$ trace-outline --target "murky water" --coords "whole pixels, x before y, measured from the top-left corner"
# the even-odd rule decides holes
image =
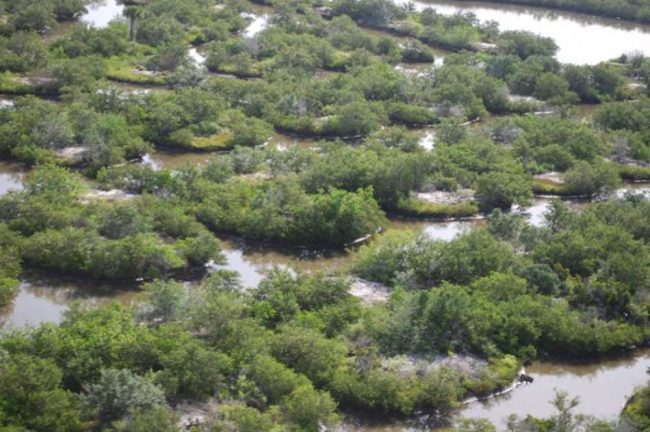
[[[0,309],[0,328],[16,328],[48,322],[60,322],[71,303],[77,301],[86,306],[95,306],[115,301],[127,304],[137,295],[134,284],[102,283],[57,277],[37,276],[28,276],[21,283],[14,299],[10,305]]]
[[[177,151],[158,149],[154,153],[146,154],[142,159],[142,163],[151,166],[154,170],[165,169],[169,169],[174,170],[188,165],[198,167],[204,165],[215,152],[199,152]],[[290,146],[294,146],[305,149],[310,148],[314,148],[317,144],[318,140],[314,139],[295,137],[279,133],[275,133],[269,139],[265,145],[277,146],[279,148],[286,148]]]
[[[89,26],[97,28],[105,28],[113,20],[117,18],[121,18],[124,9],[124,5],[118,3],[117,0],[98,0],[90,2],[87,6],[87,13],[81,17],[81,21],[88,24]]]
[[[593,364],[574,364],[543,362],[534,364],[527,368],[527,373],[534,378],[534,383],[522,385],[509,394],[483,402],[471,403],[459,415],[469,418],[486,418],[504,430],[505,421],[511,413],[522,417],[529,415],[541,418],[552,416],[556,412],[551,403],[557,390],[566,391],[570,396],[579,398],[580,403],[575,412],[589,414],[605,420],[615,420],[636,387],[646,384],[648,377],[646,371],[650,366],[650,350],[639,351],[635,356],[620,359],[605,361]]]
[[[225,240],[223,244],[223,252],[226,258],[227,262],[222,268],[239,272],[242,285],[248,289],[256,287],[269,271],[275,267],[295,270],[304,273],[317,273],[332,274],[345,271],[350,263],[348,254],[344,251],[300,249],[288,249],[274,248],[233,240]]]
[[[646,371],[650,364],[650,350],[645,349],[627,357],[587,364],[580,364],[545,362],[537,362],[526,368],[526,372],[534,378],[534,383],[521,385],[509,393],[481,402],[471,402],[456,413],[454,420],[462,418],[487,419],[495,425],[498,431],[505,431],[507,419],[512,413],[524,419],[528,415],[540,418],[549,418],[557,413],[552,403],[557,391],[565,391],[572,397],[577,397],[580,402],[574,413],[588,414],[604,420],[615,420],[620,413],[625,403],[637,387],[645,384],[648,380]],[[416,419],[401,421],[389,421],[378,418],[366,419],[352,416],[338,431],[345,432],[444,432],[450,429],[433,429],[419,426]]]
[[[63,315],[71,303],[77,301],[86,306],[96,306],[115,301],[125,304],[131,303],[138,292],[137,282],[107,282],[39,275],[28,275],[21,283],[17,293],[10,305],[0,309],[0,327],[23,327],[27,325],[35,325],[46,322],[61,322]],[[222,244],[226,263],[216,268],[237,271],[240,275],[240,281],[245,289],[255,288],[273,267],[289,269],[311,274],[318,273],[333,274],[346,269],[349,264],[349,257],[346,251],[274,248],[233,240],[224,240]]]
[[[23,188],[24,173],[19,167],[14,164],[0,162],[0,196],[1,196],[12,190],[22,190]]]
[[[487,401],[468,404],[458,415],[471,418],[486,418],[503,428],[505,418],[510,414],[544,416],[552,415],[554,411],[549,402],[553,399],[556,389],[567,390],[571,396],[579,396],[581,402],[578,411],[608,419],[614,419],[635,387],[646,381],[645,371],[650,365],[650,350],[646,350],[631,358],[602,362],[596,365],[574,365],[550,363],[535,363],[526,371],[536,379],[532,384],[521,386],[510,393]],[[24,280],[12,304],[0,311],[0,328],[19,327],[47,322],[59,322],[73,300],[91,306],[116,301],[129,304],[137,294],[134,284],[100,284],[68,279],[31,276]],[[319,251],[295,249],[279,249],[232,240],[225,240],[222,245],[227,262],[222,268],[240,272],[242,285],[249,289],[257,285],[273,267],[288,268],[310,273],[321,272],[329,274],[347,271],[350,263],[349,256],[345,251]],[[389,228],[411,230],[424,232],[434,238],[447,241],[477,225],[485,224],[485,219],[456,221],[430,222],[397,220],[390,223]],[[347,426],[342,430],[357,430],[382,432],[414,430],[412,424],[378,424],[375,419],[372,425]],[[542,222],[549,200],[540,197],[528,210],[530,222],[537,225]],[[626,189],[641,190],[650,194],[650,185],[636,185],[627,185]]]
[[[524,30],[553,38],[559,47],[557,58],[563,63],[586,64],[595,64],[613,59],[624,53],[639,52],[650,55],[650,26],[581,14],[530,7],[482,2],[409,0],[395,0],[396,3],[403,4],[411,3],[418,9],[432,7],[444,14],[454,14],[461,11],[472,12],[481,22],[496,21],[501,30]]]
[[[570,116],[575,119],[583,121],[590,121],[593,117],[594,113],[602,106],[598,104],[579,104],[572,108],[569,112]]]
[[[556,11],[524,6],[509,5],[478,2],[467,2],[414,0],[394,0],[400,4],[412,3],[418,9],[433,7],[443,14],[452,14],[462,11],[472,12],[481,21],[496,21],[502,30],[526,30],[553,38],[559,46],[558,59],[563,62],[581,64],[594,64],[615,58],[622,54],[634,52],[650,53],[650,26],[625,22],[618,20],[560,11]],[[81,17],[82,21],[94,27],[101,28],[106,27],[112,19],[121,17],[124,7],[115,0],[99,0],[88,5],[88,12]],[[243,37],[252,38],[267,27],[270,18],[269,14],[244,14],[252,21],[243,31]]]
[[[553,415],[553,407],[549,404],[558,388],[580,397],[579,411],[608,419],[614,419],[635,387],[647,381],[645,371],[650,365],[650,351],[645,350],[632,358],[602,362],[596,365],[574,365],[551,363],[538,363],[528,367],[528,373],[535,378],[535,382],[518,388],[510,394],[482,403],[471,403],[459,414],[465,417],[486,418],[502,427],[504,419],[510,414],[544,416]],[[496,20],[502,30],[528,30],[554,38],[560,47],[558,58],[564,62],[592,64],[634,51],[650,54],[650,27],[570,13],[545,11],[534,8],[467,2],[429,2],[417,1],[418,8],[433,4],[441,13],[455,13],[461,9],[473,12],[480,21]],[[60,321],[71,302],[76,301],[89,305],[97,305],[113,301],[130,303],[135,295],[134,287],[99,286],[95,283],[84,284],[77,280],[30,278],[23,281],[12,304],[0,312],[0,327],[21,326]],[[240,272],[243,285],[248,288],[255,287],[274,266],[295,269],[299,271],[333,273],[346,270],[349,265],[349,256],[344,252],[280,250],[233,241],[224,241],[224,252],[228,263],[222,267]],[[480,220],[441,222],[393,221],[389,227],[422,231],[434,238],[447,241],[477,225],[485,224]],[[174,169],[186,164],[197,165],[203,164],[209,155],[202,153],[175,153],[160,151],[146,158],[146,162],[158,167]],[[107,26],[111,20],[122,15],[123,6],[112,0],[90,4],[82,21],[99,28]],[[23,175],[17,167],[0,163],[0,196],[8,191],[21,189]],[[532,225],[541,225],[550,200],[539,197],[526,212]],[[253,38],[268,25],[269,15],[256,15],[244,32],[244,37]],[[270,142],[311,146],[315,143],[279,135]],[[406,430],[402,425],[381,425],[361,428],[367,431],[381,431]],[[428,70],[432,65],[403,65],[404,69],[418,73]],[[422,146],[433,146],[433,131],[423,133]],[[625,188],[641,191],[650,197],[650,187],[646,185],[632,185]],[[197,64],[202,64],[204,57],[193,47],[189,53]],[[587,117],[593,108],[589,108],[576,114]]]

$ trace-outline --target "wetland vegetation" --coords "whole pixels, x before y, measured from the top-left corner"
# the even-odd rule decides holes
[[[0,303],[8,317],[0,336],[0,429],[10,431],[206,431],[300,431],[372,429],[372,419],[424,429],[443,427],[458,431],[642,431],[648,429],[648,387],[641,388],[612,418],[579,415],[580,407],[568,393],[553,395],[555,411],[501,420],[462,419],[461,408],[513,387],[525,366],[548,360],[595,363],[628,354],[648,365],[650,293],[650,192],[641,182],[650,182],[650,58],[621,46],[617,57],[597,64],[560,63],[557,42],[527,29],[504,30],[469,13],[449,13],[383,0],[270,0],[266,1],[160,0],[97,3],[75,0],[0,1]],[[647,4],[630,2],[533,2],[538,5],[645,21]],[[38,319],[39,305],[28,300],[62,293],[48,318]],[[10,317],[20,299],[26,307],[31,319]],[[637,367],[625,385],[642,384]],[[40,280],[49,280],[48,294],[39,293]]]

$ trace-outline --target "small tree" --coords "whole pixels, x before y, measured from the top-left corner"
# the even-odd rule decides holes
[[[123,2],[126,6],[123,13],[129,20],[129,41],[135,41],[137,34],[137,19],[142,16],[142,8],[134,1],[124,0]]]
[[[90,393],[85,399],[87,408],[95,412],[104,421],[118,420],[128,414],[129,410],[145,410],[161,406],[165,403],[163,390],[146,379],[135,375],[128,370],[107,369],[103,371],[100,379],[96,384],[92,385]]]
[[[566,172],[565,179],[569,192],[576,195],[585,196],[591,196],[610,192],[620,183],[620,179],[617,174],[616,170],[611,166],[604,163],[597,163],[591,164],[584,161],[579,161],[570,169]]]

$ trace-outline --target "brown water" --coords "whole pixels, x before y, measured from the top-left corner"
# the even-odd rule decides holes
[[[134,290],[135,284],[102,283],[57,277],[37,276],[28,276],[21,283],[14,299],[10,305],[0,309],[0,328],[17,328],[49,322],[59,323],[72,302],[77,302],[86,306],[96,306],[116,301],[128,305],[138,293]]]
[[[551,402],[557,390],[566,391],[570,396],[579,398],[580,404],[575,411],[592,415],[605,420],[615,420],[623,408],[627,400],[633,393],[635,388],[645,384],[649,378],[645,371],[650,367],[650,350],[646,349],[638,352],[633,356],[620,359],[604,361],[592,364],[574,364],[547,362],[533,363],[526,372],[534,378],[534,383],[520,386],[508,394],[483,402],[472,403],[460,412],[461,416],[469,418],[487,418],[503,430],[508,416],[512,413],[522,417],[529,415],[541,418],[552,416],[555,412]]]
[[[241,241],[227,240],[222,243],[227,264],[220,267],[240,272],[242,284],[247,288],[255,287],[273,267],[288,268],[307,273],[344,273],[349,269],[350,259],[347,251],[324,251],[305,249],[280,249]],[[119,300],[129,299],[131,295],[119,291],[115,296],[115,287],[100,286],[97,290],[96,284],[56,278],[26,281],[22,284],[12,306],[0,312],[0,325],[4,322],[19,326],[46,321],[58,322],[70,301],[79,300],[86,304],[97,304],[108,301],[113,297]],[[437,240],[448,241],[476,226],[485,225],[485,219],[476,219],[449,221],[427,221],[403,219],[393,219],[386,228],[422,232]],[[145,162],[159,168],[176,169],[185,165],[202,165],[210,155],[206,153],[183,153],[160,151],[145,158]],[[0,196],[10,190],[20,190],[23,186],[24,173],[17,164],[0,163]],[[542,225],[552,198],[537,197],[529,208],[515,210],[526,215],[528,222],[536,226]],[[621,197],[630,190],[650,197],[650,183],[626,184],[614,194]],[[271,142],[276,145],[293,142],[303,146],[314,146],[315,141],[302,141],[282,135],[275,135]],[[569,201],[573,207],[581,207],[584,203]]]
[[[157,149],[154,153],[146,154],[142,159],[142,163],[151,166],[154,170],[166,169],[175,170],[188,165],[198,167],[204,165],[215,152],[199,152],[177,151]],[[274,146],[281,149],[285,149],[290,146],[294,146],[305,149],[315,147],[318,140],[309,138],[295,137],[279,133],[274,133],[269,139],[265,145]]]
[[[103,283],[70,278],[46,277],[32,277],[23,280],[16,296],[10,305],[0,310],[0,326],[17,326],[34,325],[44,322],[59,322],[72,301],[78,301],[89,306],[104,304],[113,300],[128,304],[137,293],[135,283]],[[236,240],[224,240],[221,245],[227,263],[216,268],[238,271],[243,286],[247,289],[254,288],[275,267],[293,270],[311,274],[320,273],[327,274],[346,273],[350,264],[350,257],[347,251],[320,250],[288,248],[277,248]],[[428,232],[432,237],[442,240],[450,240],[458,234],[467,230],[480,221],[434,222],[406,221],[392,221],[389,228]]]
[[[593,117],[594,113],[603,105],[597,104],[579,104],[572,108],[569,113],[572,118],[584,121],[590,121]]]
[[[612,59],[624,54],[635,52],[650,54],[650,26],[626,22],[618,20],[575,13],[523,6],[500,4],[485,2],[411,0],[393,0],[399,4],[411,3],[420,10],[429,6],[444,14],[453,14],[459,12],[472,12],[480,22],[494,21],[498,23],[501,30],[521,30],[530,31],[554,39],[559,48],[557,57],[561,62],[579,64],[594,64]]]
[[[275,268],[291,269],[303,273],[317,273],[332,274],[342,272],[348,268],[350,263],[348,254],[344,251],[300,249],[288,249],[274,248],[233,240],[225,240],[223,244],[223,250],[227,263],[219,268],[240,272],[240,278],[243,286],[248,289],[256,287],[269,271]]]
[[[576,411],[612,420],[619,414],[625,402],[637,386],[643,385],[647,379],[646,370],[650,365],[650,350],[645,349],[630,357],[604,361],[594,364],[575,364],[544,362],[535,363],[528,367],[526,372],[534,378],[534,383],[520,386],[510,393],[482,402],[472,402],[458,412],[457,417],[486,418],[503,430],[508,415],[548,417],[555,412],[550,404],[557,390],[565,390],[572,396],[578,396],[581,403]],[[31,277],[22,283],[13,304],[0,312],[0,327],[7,328],[34,325],[45,322],[60,322],[72,301],[77,301],[84,305],[95,306],[115,301],[130,305],[137,293],[132,287],[113,284],[100,285],[58,278]],[[344,256],[329,256],[312,259],[291,253],[273,252],[259,248],[227,249],[238,246],[234,243],[226,243],[226,254],[229,268],[241,270],[244,286],[251,287],[258,283],[263,273],[275,265],[292,267],[310,271],[330,271],[346,266]],[[339,430],[385,432],[416,430],[426,430],[414,427],[412,422],[389,422],[383,425],[380,419],[375,419],[367,425],[356,419]],[[363,423],[359,427],[350,424]]]
[[[575,365],[552,363],[535,363],[526,371],[535,378],[535,383],[519,387],[510,393],[487,401],[470,403],[459,412],[458,416],[477,418],[486,418],[503,428],[504,418],[511,414],[545,416],[554,414],[549,402],[553,399],[556,389],[566,390],[573,396],[579,396],[582,402],[578,411],[609,419],[614,418],[636,386],[643,384],[646,379],[645,371],[650,365],[650,350],[645,350],[631,358],[608,361],[590,365]],[[11,305],[0,311],[0,326],[6,328],[60,321],[71,302],[77,301],[84,305],[95,306],[114,301],[130,304],[137,294],[134,284],[100,284],[68,279],[31,276],[23,281],[16,297]],[[227,262],[222,268],[240,272],[242,285],[248,289],[255,287],[273,267],[287,268],[309,273],[322,272],[328,274],[347,271],[350,261],[347,251],[321,251],[294,249],[279,249],[232,240],[225,240],[222,245]],[[485,222],[479,219],[474,220],[431,222],[396,220],[389,224],[389,228],[424,232],[436,239],[448,241],[457,235]],[[382,422],[375,418],[373,423],[356,426],[344,425],[341,430],[355,430],[383,432],[414,430],[413,423]],[[539,224],[550,200],[539,198],[529,210],[531,223]],[[649,185],[630,185],[626,187],[649,192]]]
[[[650,365],[650,350],[644,349],[626,357],[589,364],[576,364],[556,362],[537,362],[526,368],[526,372],[534,378],[534,383],[521,385],[508,393],[482,402],[472,402],[466,405],[455,414],[453,421],[461,418],[486,419],[493,423],[500,432],[506,430],[506,420],[512,414],[522,417],[529,415],[540,418],[547,418],[557,413],[551,403],[557,391],[565,391],[572,397],[578,397],[580,403],[574,412],[588,414],[604,420],[615,420],[636,388],[645,384],[648,379],[646,371]],[[405,421],[383,421],[379,419],[360,419],[355,417],[350,419],[338,430],[342,431],[377,432],[436,431],[437,429],[419,426],[418,418]]]
[[[596,365],[572,365],[552,363],[536,363],[527,369],[536,382],[518,388],[511,393],[483,403],[471,403],[461,412],[462,416],[487,418],[502,428],[504,418],[509,414],[549,416],[554,411],[548,402],[553,399],[555,389],[564,389],[582,400],[579,411],[610,419],[616,416],[635,387],[646,381],[645,371],[650,365],[650,352],[646,350],[631,358],[601,362]],[[472,11],[480,21],[496,20],[502,30],[528,30],[554,38],[560,47],[558,58],[564,62],[591,64],[607,60],[632,51],[638,51],[650,54],[650,27],[565,12],[553,12],[535,8],[470,2],[447,2],[436,2],[435,6],[440,12],[449,14],[461,10]],[[100,286],[75,280],[32,278],[23,281],[12,304],[0,311],[0,327],[35,325],[42,322],[59,322],[73,300],[92,306],[114,301],[130,303],[136,294],[132,287]],[[349,265],[348,253],[304,250],[284,250],[225,240],[223,249],[228,263],[222,267],[240,272],[243,285],[248,288],[255,287],[272,267],[291,268],[299,271],[333,273],[346,270]],[[481,220],[443,222],[393,221],[389,227],[425,232],[434,238],[447,241],[477,225],[484,224]],[[114,0],[92,3],[82,20],[92,26],[105,28],[112,19],[121,16],[123,7]],[[148,157],[148,162],[159,167],[174,169],[186,164],[201,165],[210,154],[200,153],[175,153],[159,151]],[[0,196],[10,190],[22,188],[22,173],[14,166],[0,164]],[[542,224],[549,200],[540,198],[528,210],[530,224]],[[272,11],[265,9],[259,12],[245,32],[247,37],[251,37],[264,28]],[[269,142],[275,144],[295,144],[306,147],[314,146],[314,142],[276,134]],[[407,430],[407,425],[363,426],[361,430],[386,432]],[[404,69],[420,73],[428,70],[432,65],[404,65]],[[427,130],[423,135],[423,146],[433,145],[433,135]],[[577,114],[589,117],[593,108],[589,107]],[[417,0],[416,4],[420,9],[432,3]],[[648,190],[647,186],[633,185],[637,189]]]

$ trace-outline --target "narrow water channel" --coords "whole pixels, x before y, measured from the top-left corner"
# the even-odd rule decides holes
[[[48,277],[27,277],[20,286],[19,291],[11,305],[0,310],[0,328],[4,323],[16,326],[33,325],[42,322],[58,322],[71,302],[78,301],[86,305],[96,305],[111,301],[130,302],[135,294],[136,284],[84,282],[80,279],[71,279]],[[226,239],[222,241],[222,248],[226,263],[215,268],[238,272],[243,289],[255,288],[274,267],[290,269],[303,273],[344,274],[350,270],[350,256],[345,250],[323,250],[278,248],[247,241]],[[477,226],[483,226],[486,222],[484,218],[449,221],[428,221],[404,219],[393,219],[386,228],[423,233],[436,240],[449,241]],[[530,207],[517,209],[531,225],[538,226],[543,225],[545,215],[553,198],[537,197]],[[23,187],[19,179],[22,174],[11,174],[7,172],[7,165],[0,165],[0,192],[4,189],[19,189]],[[640,193],[650,197],[650,184],[628,184],[617,191],[615,195],[620,197],[629,192]],[[566,200],[573,207],[581,207],[584,203]],[[183,157],[182,163],[192,163]],[[172,156],[173,161],[180,163]]]
[[[494,21],[498,23],[501,30],[519,30],[530,31],[554,39],[559,47],[557,58],[563,63],[586,64],[594,64],[612,59],[624,54],[638,52],[650,56],[650,26],[590,15],[525,6],[500,4],[484,2],[418,0],[394,0],[396,4],[410,5],[419,10],[431,7],[444,14],[454,14],[460,12],[472,12],[480,22]],[[106,27],[112,19],[121,17],[124,7],[115,0],[96,0],[87,5],[88,12],[81,17],[82,21],[94,27],[101,28]],[[270,16],[266,14],[248,14],[244,17],[250,20],[249,25],[243,30],[243,37],[253,38],[268,25]]]
[[[645,372],[650,365],[650,350],[644,350],[632,357],[586,365],[539,362],[528,367],[527,372],[535,379],[533,383],[520,386],[510,393],[486,401],[466,404],[456,417],[486,418],[503,430],[507,416],[511,414],[541,416],[550,416],[554,411],[550,404],[557,388],[581,399],[578,411],[606,419],[614,419],[636,386],[642,385],[647,379]],[[130,305],[138,291],[135,284],[85,282],[78,279],[28,275],[23,280],[13,302],[0,311],[0,329],[16,328],[48,322],[60,322],[73,301],[86,306],[95,306],[115,301]],[[225,240],[222,245],[226,263],[218,268],[238,271],[244,289],[256,287],[269,271],[275,267],[292,269],[308,273],[346,273],[350,264],[349,255],[343,251],[285,250],[234,240]],[[485,223],[484,219],[433,222],[400,220],[393,220],[388,228],[423,232],[435,239],[448,241],[460,234]],[[365,420],[353,419],[341,426],[341,431],[385,432],[419,430],[413,421],[403,423],[386,421],[369,423]],[[551,200],[547,198],[538,198],[531,207],[522,210],[532,225],[540,225]],[[630,191],[650,195],[650,184],[628,184],[615,194],[621,196]],[[6,166],[0,173],[0,181],[8,175]],[[13,188],[21,187],[20,180],[15,180]]]
[[[503,429],[505,419],[509,414],[544,416],[553,415],[551,403],[556,390],[564,390],[582,400],[577,411],[607,419],[615,419],[633,389],[647,381],[646,369],[650,366],[650,351],[644,350],[629,358],[601,362],[593,365],[578,365],[542,362],[529,366],[526,371],[536,380],[531,384],[523,385],[508,394],[487,401],[468,404],[458,415],[473,418],[487,418]],[[502,30],[526,30],[553,38],[559,46],[558,59],[564,63],[593,64],[611,59],[625,53],[640,52],[650,55],[650,27],[567,12],[549,11],[531,7],[474,2],[394,0],[401,3],[411,2],[418,8],[433,7],[445,15],[463,11],[472,12],[481,22],[496,21]],[[76,301],[89,306],[115,301],[129,304],[137,293],[133,286],[117,286],[38,276],[28,276],[23,280],[12,304],[0,310],[0,328],[19,327],[47,322],[59,322],[71,303]],[[256,287],[272,267],[290,268],[303,272],[328,272],[345,271],[349,265],[349,256],[343,252],[281,250],[230,240],[223,243],[227,263],[220,267],[239,272],[244,288]],[[448,241],[477,225],[485,224],[484,220],[429,222],[400,220],[392,222],[390,227],[425,232],[433,238]],[[106,27],[111,20],[122,16],[123,6],[115,0],[101,0],[90,4],[81,21],[98,28]],[[186,164],[197,165],[205,162],[209,154],[158,152],[145,160],[154,166],[174,169]],[[22,188],[23,173],[15,166],[0,163],[0,195]],[[523,209],[532,225],[541,225],[550,200],[539,197],[530,208]],[[248,38],[255,36],[268,25],[269,15],[265,12],[247,16],[251,21],[242,34]],[[383,432],[413,430],[411,424],[366,424],[358,427],[350,426],[346,429]],[[423,132],[421,145],[432,148],[436,137],[431,129]],[[625,187],[650,195],[650,187],[646,185],[629,185]],[[296,141],[301,145],[312,146],[283,136],[276,136],[270,141],[276,143]],[[201,54],[195,50],[189,53],[198,64],[203,61]],[[432,65],[425,65],[415,72],[428,70]]]

